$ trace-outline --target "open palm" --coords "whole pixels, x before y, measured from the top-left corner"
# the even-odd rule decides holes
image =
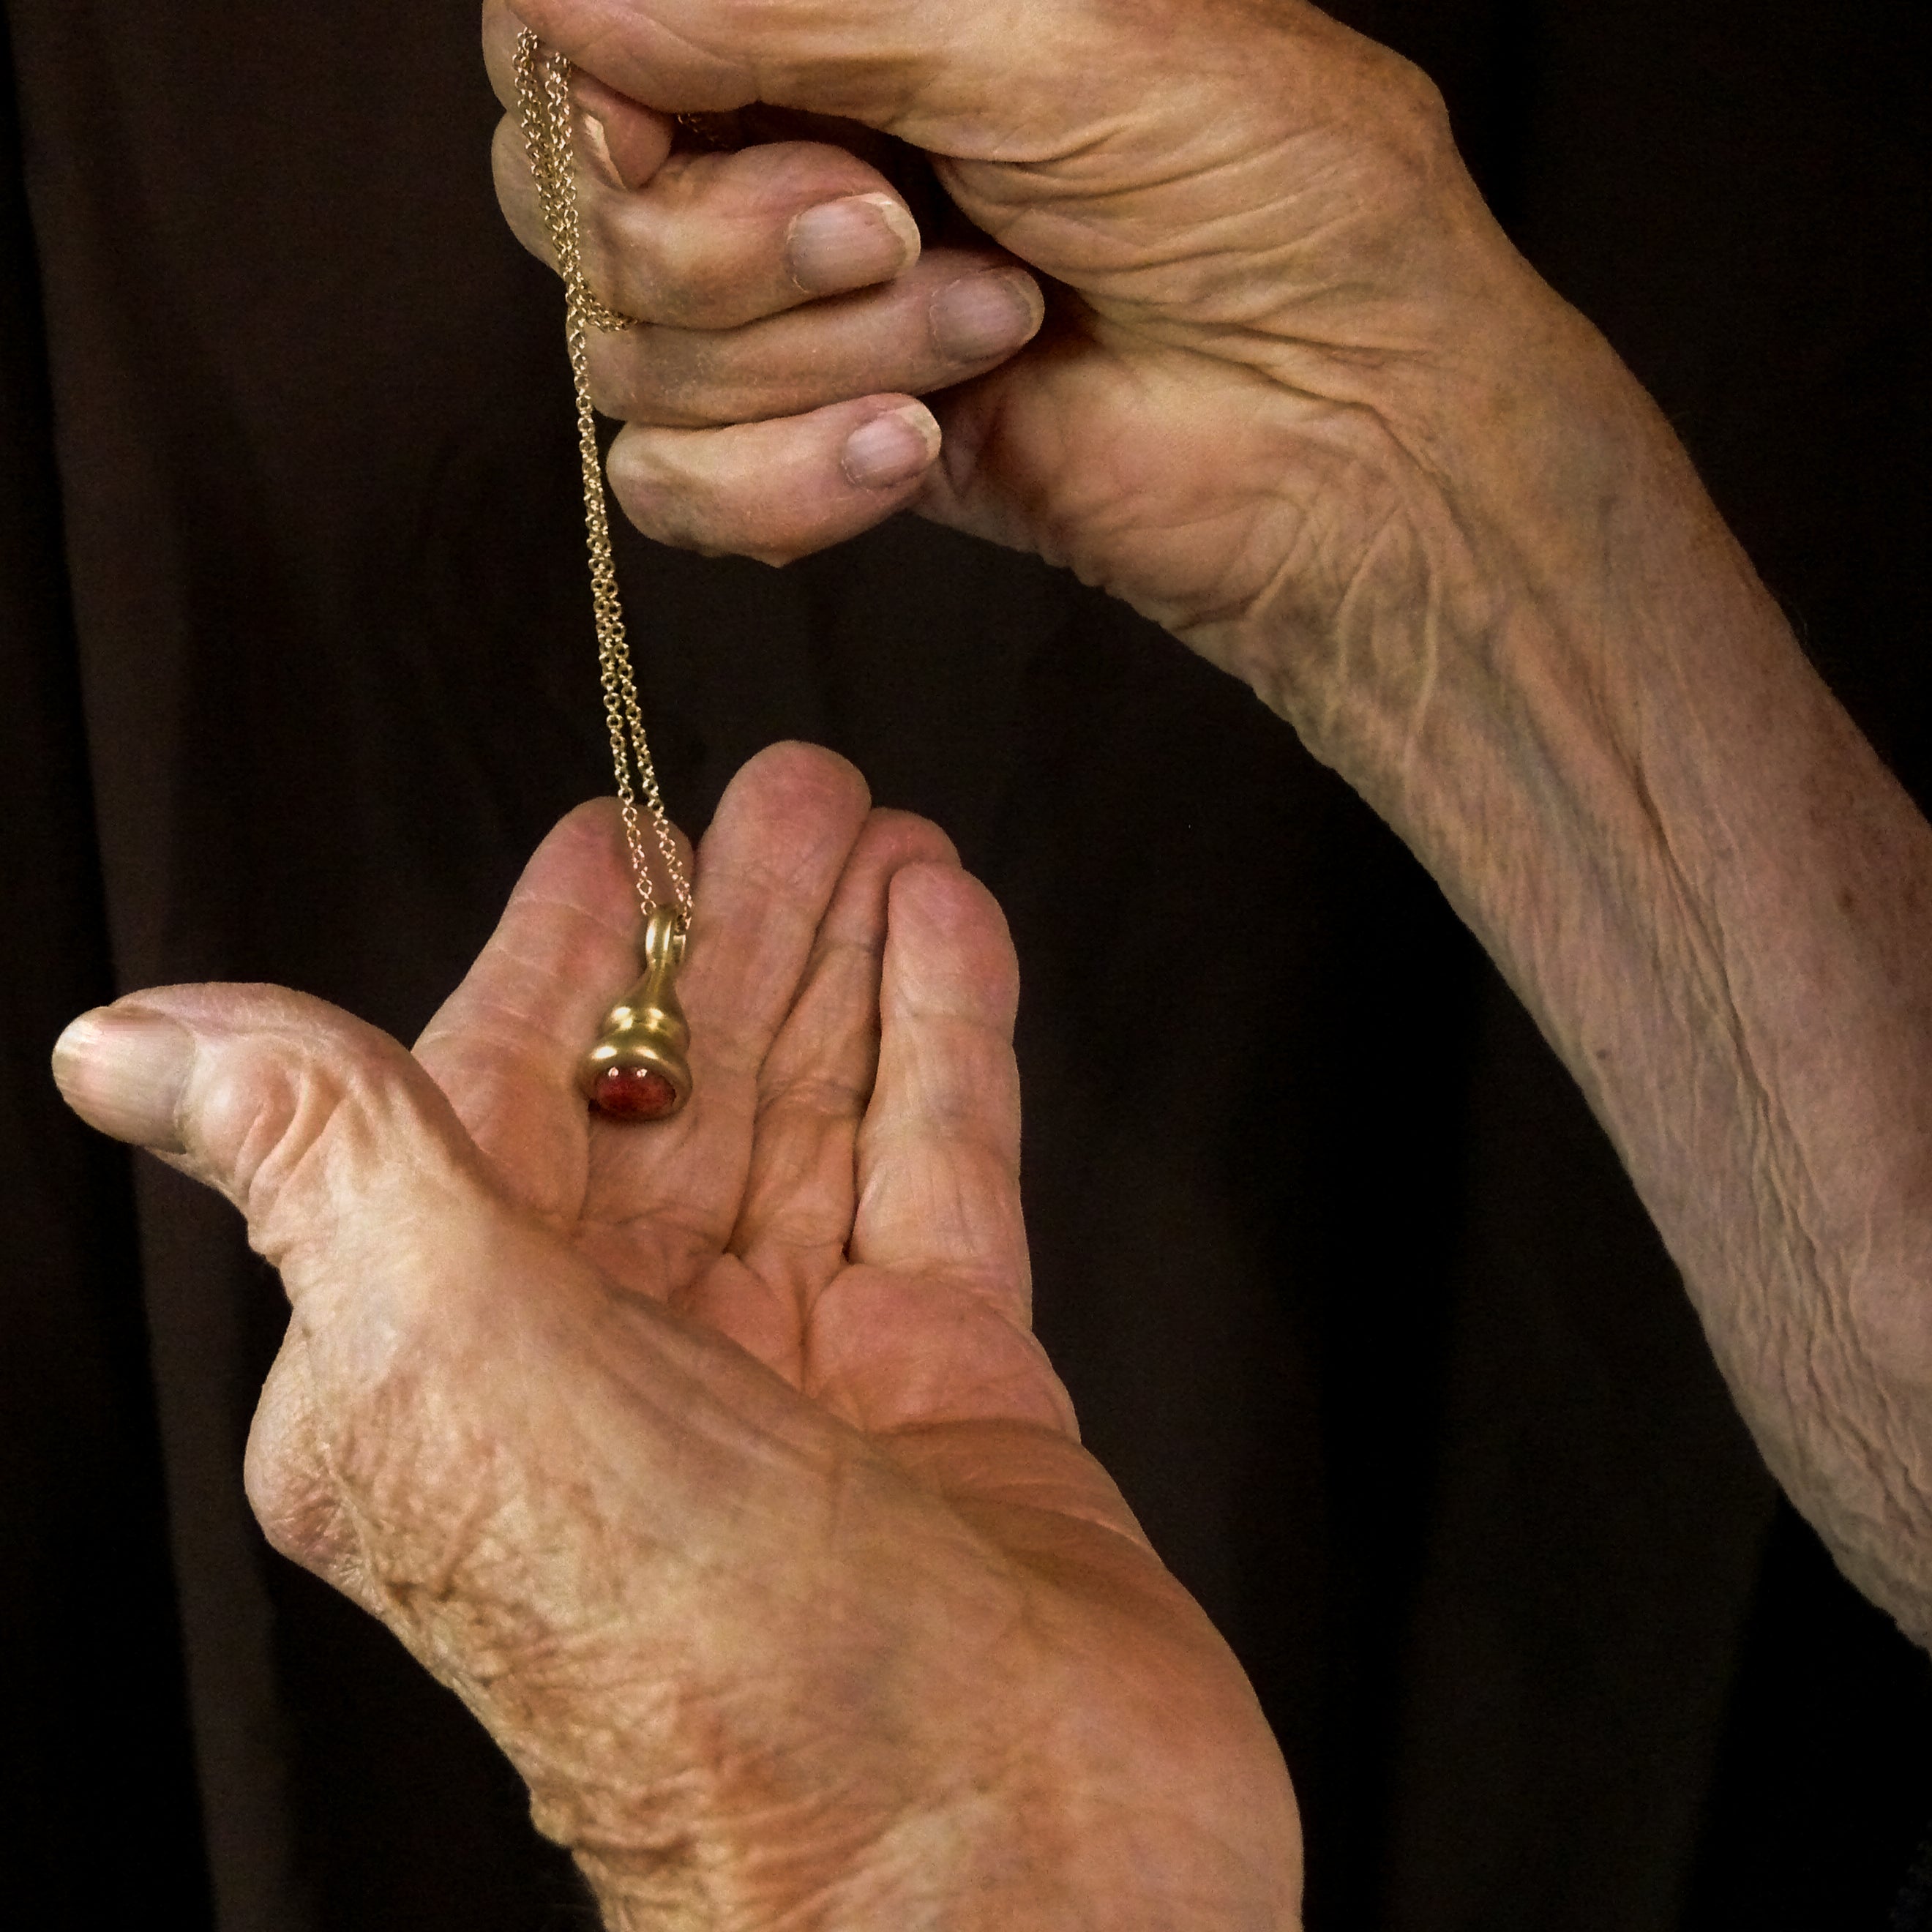
[[[870,810],[858,776],[827,754],[783,746],[752,762],[730,788],[698,856],[697,914],[680,992],[692,1022],[694,1099],[673,1123],[644,1128],[589,1118],[572,1082],[575,1058],[631,970],[634,917],[612,813],[586,807],[545,842],[476,966],[410,1055],[338,1012],[278,988],[181,988],[137,995],[69,1037],[62,1084],[80,1111],[228,1192],[288,1286],[295,1316],[250,1444],[250,1494],[272,1540],[374,1611],[478,1713],[530,1782],[539,1825],[576,1852],[614,1926],[1283,1926],[1295,1922],[1299,1846],[1286,1774],[1238,1669],[1076,1440],[1066,1398],[1030,1333],[1010,1031],[1015,969],[997,910],[924,822]],[[184,1033],[193,1049],[166,1118],[135,1118],[102,1072],[116,1030],[158,1060]]]

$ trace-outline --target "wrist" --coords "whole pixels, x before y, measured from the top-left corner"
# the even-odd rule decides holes
[[[1312,754],[1345,776],[1436,868],[1455,870],[1454,821],[1513,778],[1542,793],[1579,756],[1633,770],[1642,762],[1659,687],[1688,674],[1700,641],[1798,661],[1788,634],[1656,407],[1595,329],[1522,268],[1523,288],[1434,325],[1432,352],[1395,368],[1353,410],[1329,485],[1298,508],[1294,559],[1283,558],[1260,595],[1209,648],[1294,727]]]

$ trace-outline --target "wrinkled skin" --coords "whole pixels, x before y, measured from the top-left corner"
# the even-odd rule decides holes
[[[902,506],[1071,566],[1252,680],[1278,685],[1262,637],[1284,623],[1313,650],[1357,607],[1429,599],[1444,569],[1464,574],[1469,470],[1527,362],[1602,354],[1590,331],[1540,284],[1497,230],[1457,157],[1436,89],[1411,65],[1304,5],[1215,4],[814,6],[803,0],[525,0],[520,17],[586,66],[580,194],[592,285],[646,327],[593,340],[599,405],[629,422],[611,458],[611,482],[632,520],[664,541],[784,560],[850,535]],[[806,210],[868,193],[904,206],[890,176],[830,142],[766,142],[724,155],[673,150],[671,122],[638,102],[682,110],[764,104],[833,117],[886,169],[874,130],[932,155],[938,182],[971,228],[928,219],[938,244],[903,266],[884,232],[846,256],[830,296],[793,260],[794,225]],[[838,460],[851,430],[922,395],[933,412],[918,472],[883,488],[854,484]],[[1011,296],[1010,339],[979,356],[947,356],[941,308],[967,281]],[[505,211],[528,246],[548,254],[518,128],[507,116],[496,150]],[[496,0],[485,9],[485,51],[506,106],[515,16]],[[746,128],[786,124],[765,107]]]
[[[186,987],[148,992],[78,1023],[56,1061],[68,1099],[97,1124],[154,1148],[230,1196],[287,1286],[294,1318],[254,1427],[248,1493],[272,1541],[376,1614],[476,1712],[529,1781],[539,1826],[574,1850],[615,1928],[1281,1927],[1296,1922],[1298,1844],[1286,1773],[1240,1670],[1077,1440],[1067,1398],[1030,1332],[1011,1029],[1016,968],[998,911],[928,824],[868,808],[858,775],[832,755],[793,746],[755,759],[730,789],[698,856],[697,917],[683,980],[697,1093],[673,1123],[632,1126],[591,1117],[572,1085],[576,1059],[632,971],[635,911],[608,802],[573,814],[536,855],[491,942],[412,1054],[345,1015],[279,988]]]

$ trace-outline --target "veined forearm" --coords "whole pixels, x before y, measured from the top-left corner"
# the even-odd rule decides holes
[[[1432,534],[1440,562],[1422,610],[1383,608],[1372,627],[1284,684],[1284,710],[1410,842],[1517,988],[1609,1130],[1685,1276],[1720,1363],[1772,1468],[1858,1582],[1921,1642],[1932,1646],[1932,832],[1816,679],[1653,408],[1605,354],[1526,440],[1492,439],[1483,479]]]

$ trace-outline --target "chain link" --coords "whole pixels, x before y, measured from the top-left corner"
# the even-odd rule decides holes
[[[574,387],[600,686],[624,829],[640,908],[646,919],[658,904],[644,824],[646,812],[680,918],[688,926],[692,890],[663,801],[647,741],[622,609],[611,548],[604,484],[590,387],[587,338],[590,328],[614,333],[636,327],[634,320],[602,304],[590,290],[584,273],[574,154],[574,110],[570,92],[572,64],[526,28],[519,33],[514,62],[520,120],[539,197],[542,215],[566,293],[566,341]]]

